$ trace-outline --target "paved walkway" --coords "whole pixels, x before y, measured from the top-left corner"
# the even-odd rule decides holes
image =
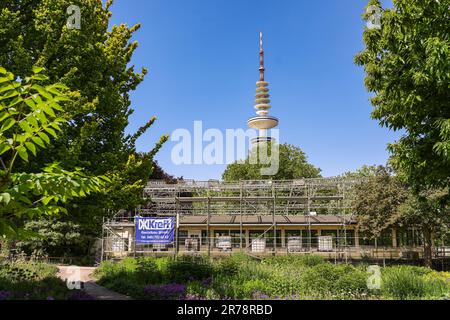
[[[59,271],[58,276],[65,281],[69,278],[75,279],[79,279],[84,285],[84,291],[93,297],[97,300],[130,300],[131,298],[125,295],[120,294],[112,291],[101,286],[95,283],[95,279],[92,275],[96,268],[92,267],[63,266],[58,266]]]

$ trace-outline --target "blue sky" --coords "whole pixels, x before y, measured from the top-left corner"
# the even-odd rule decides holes
[[[134,113],[131,117],[128,132],[133,132],[155,114],[158,118],[157,122],[138,142],[138,151],[150,150],[161,134],[169,134],[179,127],[193,131],[194,120],[202,120],[204,128],[217,128],[224,131],[229,128],[246,128],[246,120],[254,114],[253,106],[255,83],[258,79],[258,32],[263,31],[266,66],[266,80],[270,82],[272,105],[271,114],[280,118],[280,140],[298,146],[305,151],[311,163],[321,168],[323,176],[332,176],[358,168],[365,164],[385,164],[388,157],[386,145],[398,138],[399,134],[380,127],[370,116],[371,108],[363,82],[363,69],[354,65],[353,56],[363,48],[362,35],[364,25],[361,16],[367,1],[342,0],[301,1],[297,0],[135,0],[116,0],[112,8],[112,23],[142,24],[142,28],[133,37],[140,43],[131,62],[138,68],[144,66],[150,70],[146,79],[131,96]],[[155,158],[169,174],[200,180],[219,179],[226,165],[173,165],[170,155],[175,142],[167,142]]]

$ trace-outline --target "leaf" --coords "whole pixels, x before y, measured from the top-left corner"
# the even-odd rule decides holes
[[[45,148],[45,145],[42,139],[38,137],[33,137],[31,138],[33,142],[43,148]]]
[[[34,101],[30,99],[26,99],[25,102],[31,109],[35,109],[36,105]]]
[[[39,119],[42,124],[47,124],[48,122],[47,118],[44,112],[38,111],[36,114],[37,118]]]
[[[0,87],[0,93],[1,93],[14,89],[14,86],[10,84],[6,84]]]
[[[30,78],[34,79],[32,80],[45,81],[49,79],[48,77],[44,75],[37,74],[35,75],[34,75]]]
[[[21,129],[25,132],[32,134],[33,132],[32,128],[29,125],[26,121],[23,120],[19,122],[19,125]]]
[[[22,146],[17,149],[17,151],[19,156],[26,162],[28,162],[28,154],[26,148],[23,146]]]
[[[18,96],[10,102],[8,106],[8,108],[10,108],[14,106],[23,101],[23,98],[19,96]]]
[[[9,112],[5,111],[1,113],[0,114],[0,122],[4,121],[4,120],[10,116]]]
[[[35,116],[33,115],[29,115],[26,119],[29,124],[36,129],[39,129],[39,125],[37,120]]]
[[[35,157],[36,155],[36,148],[34,144],[30,142],[25,142],[26,147],[32,152]]]
[[[44,197],[42,200],[42,202],[45,206],[49,204],[48,203],[55,197],[53,196],[46,196],[48,197]]]
[[[57,138],[57,134],[56,133],[52,128],[46,127],[43,129],[50,134],[55,138]]]
[[[5,94],[6,95],[0,96],[0,101],[3,100],[9,99],[11,98],[19,95],[19,92],[15,91],[10,92]]]
[[[3,143],[1,144],[0,145],[0,155],[1,155],[11,149],[11,146],[9,144]]]
[[[39,94],[47,99],[52,99],[52,95],[45,90],[46,89],[41,86],[36,84],[34,84],[30,87],[35,90],[36,90]]]
[[[34,74],[38,74],[44,70],[44,68],[42,67],[33,66],[32,70]]]
[[[56,116],[53,110],[50,106],[46,105],[44,106],[42,106],[42,110],[46,113],[52,117],[56,117]]]
[[[38,134],[40,138],[48,144],[50,144],[50,140],[47,134],[46,134],[42,132],[38,132],[37,134]]]
[[[5,68],[1,67],[0,68],[0,74],[6,74],[7,72]]]
[[[48,124],[52,127],[56,130],[57,130],[61,132],[62,130],[59,125],[55,122],[51,122],[53,123]]]
[[[11,128],[16,122],[16,120],[11,118],[9,118],[5,120],[0,129],[1,132],[4,132]]]

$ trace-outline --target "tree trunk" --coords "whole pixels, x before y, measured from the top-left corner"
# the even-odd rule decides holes
[[[432,233],[429,227],[427,226],[423,226],[423,230],[424,244],[423,242],[424,248],[424,265],[431,268],[432,266]]]

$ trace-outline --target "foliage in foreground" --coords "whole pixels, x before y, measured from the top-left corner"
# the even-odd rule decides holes
[[[428,268],[405,266],[386,267],[382,269],[382,285],[380,290],[370,290],[367,286],[368,274],[364,265],[354,266],[346,264],[334,265],[317,256],[292,256],[267,258],[260,262],[240,254],[210,261],[200,257],[181,257],[176,260],[172,258],[127,258],[119,262],[104,262],[96,272],[99,282],[112,290],[140,299],[190,299],[194,300],[209,299],[367,299],[440,299],[450,296],[450,273],[434,272]]]
[[[77,224],[86,243],[96,238],[101,230],[102,217],[107,214],[103,209],[132,209],[142,204],[142,191],[152,171],[161,171],[152,158],[168,137],[164,135],[157,139],[153,148],[141,153],[136,151],[136,140],[150,130],[156,118],[143,119],[142,126],[134,133],[127,134],[125,130],[133,111],[130,94],[137,89],[147,73],[145,68],[138,70],[132,63],[134,53],[139,43],[132,38],[140,27],[140,23],[130,27],[123,23],[116,25],[111,21],[113,1],[83,0],[18,0],[14,1],[0,1],[0,66],[5,66],[21,80],[33,76],[31,71],[33,66],[45,67],[48,80],[44,84],[61,83],[70,90],[72,99],[63,110],[70,122],[62,126],[56,142],[49,136],[52,143],[30,162],[18,165],[21,172],[39,172],[47,163],[58,162],[64,169],[73,171],[77,167],[82,167],[88,175],[107,175],[111,180],[104,193],[91,194],[82,199],[73,199],[64,206],[69,213],[65,218],[68,224]],[[67,26],[67,19],[74,16],[66,11],[73,4],[81,8],[81,29],[72,29]],[[66,246],[64,251],[43,247],[38,249],[52,255],[80,255],[77,246]],[[42,235],[46,230],[38,230]],[[140,109],[150,107],[146,105]]]
[[[33,68],[33,75],[20,81],[11,73],[0,66],[0,196],[0,235],[9,238],[17,237],[24,233],[23,229],[18,228],[20,222],[42,216],[52,216],[62,213],[67,213],[66,208],[60,205],[74,198],[84,197],[92,192],[99,192],[104,185],[109,179],[103,176],[89,177],[79,167],[72,171],[65,170],[55,163],[40,168],[41,172],[34,173],[22,172],[16,168],[20,162],[27,163],[42,150],[47,148],[52,144],[50,136],[56,139],[63,126],[70,120],[66,118],[64,111],[63,104],[70,100],[67,93],[68,89],[63,84],[42,85],[49,79],[41,73],[43,68]]]

